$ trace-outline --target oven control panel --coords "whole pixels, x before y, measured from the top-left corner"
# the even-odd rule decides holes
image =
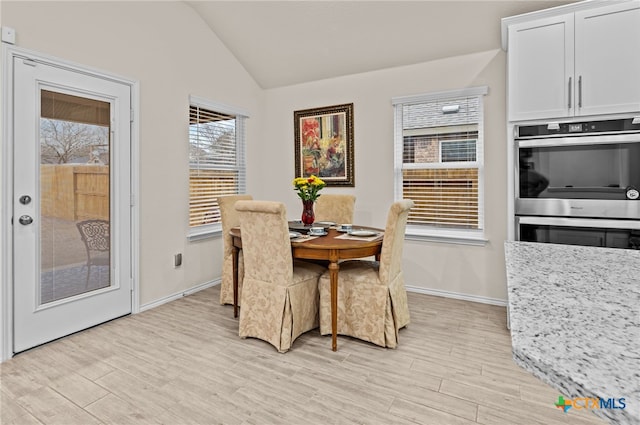
[[[610,134],[635,133],[640,132],[640,120],[630,118],[626,119],[622,119],[582,122],[568,123],[553,122],[545,124],[533,125],[522,125],[516,127],[516,139],[542,137],[548,137],[568,135],[597,134],[605,133]]]

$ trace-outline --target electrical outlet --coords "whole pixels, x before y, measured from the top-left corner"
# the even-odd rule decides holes
[[[180,253],[174,255],[174,268],[181,266],[182,262],[182,254]]]

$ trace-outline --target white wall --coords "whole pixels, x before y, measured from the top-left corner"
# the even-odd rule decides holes
[[[140,85],[139,133],[140,139],[140,191],[138,195],[140,210],[140,303],[144,305],[220,277],[221,273],[222,244],[220,238],[189,243],[186,238],[188,223],[188,110],[190,94],[237,107],[249,111],[248,138],[260,134],[262,91],[194,11],[182,2],[20,2],[2,1],[2,26],[14,27],[17,34],[17,46],[139,81]],[[173,269],[173,254],[183,252],[183,267]]]
[[[357,196],[355,222],[384,227],[388,207],[393,200],[393,118],[391,97],[483,85],[490,87],[485,100],[485,144],[486,234],[490,243],[482,247],[408,241],[405,246],[406,283],[410,286],[495,299],[506,299],[506,289],[502,243],[506,237],[505,53],[498,49],[449,59],[265,91],[261,90],[211,31],[189,7],[180,2],[13,2],[2,1],[2,25],[16,28],[18,46],[140,81],[140,299],[142,304],[148,304],[219,277],[221,273],[221,242],[220,238],[191,243],[186,241],[188,211],[187,126],[188,96],[192,94],[248,110],[248,192],[258,199],[281,200],[286,203],[290,219],[299,218],[301,205],[290,184],[294,177],[293,110],[353,102],[355,131],[355,188],[325,188],[326,193],[352,193]],[[173,253],[183,252],[185,264],[176,270],[172,265]]]
[[[253,164],[253,172],[268,176],[268,185],[259,191],[267,198],[286,201],[289,218],[297,218],[301,210],[300,202],[290,186],[294,175],[294,130],[293,111],[302,109],[354,102],[355,188],[325,188],[326,192],[355,194],[357,198],[354,221],[360,224],[384,227],[389,206],[394,200],[393,171],[393,116],[391,97],[486,85],[490,88],[485,100],[485,151],[486,235],[489,241],[485,247],[406,241],[404,256],[405,278],[407,286],[464,294],[475,297],[506,300],[506,281],[504,269],[503,243],[506,238],[506,193],[505,68],[506,54],[497,48],[495,50],[419,64],[270,90],[266,92],[266,106],[264,131],[260,140],[253,140],[248,149],[253,156],[258,156],[261,160]]]

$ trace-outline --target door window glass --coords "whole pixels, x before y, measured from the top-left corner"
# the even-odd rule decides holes
[[[40,238],[40,305],[98,289],[110,286],[110,169],[110,103],[47,90],[41,90],[40,143],[40,211],[41,215]]]

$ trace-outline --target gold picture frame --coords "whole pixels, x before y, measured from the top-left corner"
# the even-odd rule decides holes
[[[354,172],[354,140],[353,117],[353,103],[294,111],[295,145],[295,177],[308,177],[312,175],[319,177],[329,186],[355,187]]]

